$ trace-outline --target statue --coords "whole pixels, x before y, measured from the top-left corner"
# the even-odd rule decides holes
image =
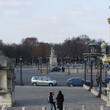
[[[51,48],[51,53],[50,57],[53,58],[55,57],[55,52],[52,46]]]
[[[52,46],[51,48],[50,61],[50,67],[55,66],[57,66],[57,56],[55,55],[55,51]]]

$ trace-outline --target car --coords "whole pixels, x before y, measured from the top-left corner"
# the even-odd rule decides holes
[[[90,81],[88,80],[86,80],[86,85],[89,86],[90,86]],[[84,82],[84,79],[82,79],[84,85],[85,80]]]
[[[72,86],[70,87],[75,86],[83,86],[84,82],[84,79],[82,79],[79,77],[73,77],[75,78],[71,78],[67,80],[67,86]],[[90,81],[86,80],[86,85],[90,86],[88,85],[90,85]]]
[[[43,85],[56,86],[57,85],[57,81],[56,80],[52,80],[50,77],[46,76],[33,76],[31,79],[31,84],[35,86],[39,85]]]
[[[57,72],[61,70],[61,68],[57,66],[53,67],[51,67],[50,70],[52,72]]]
[[[110,77],[107,78],[103,80],[102,81],[102,85],[107,86],[107,85],[110,81]]]

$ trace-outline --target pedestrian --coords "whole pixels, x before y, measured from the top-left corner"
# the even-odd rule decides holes
[[[50,105],[50,110],[53,110],[53,98],[52,93],[51,91],[48,97],[48,101]]]
[[[17,69],[18,73],[19,71],[19,66]]]
[[[56,96],[55,98],[54,92],[52,92],[53,100],[53,102],[54,110],[56,110]]]
[[[65,70],[65,69],[62,65],[62,72],[66,71]]]
[[[57,102],[57,107],[59,110],[63,110],[63,108],[64,96],[60,90],[56,98]]]

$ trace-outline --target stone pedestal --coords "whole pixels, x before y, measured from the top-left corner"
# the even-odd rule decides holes
[[[57,58],[51,58],[50,56],[50,67],[55,66],[57,66]]]
[[[7,105],[7,107],[12,107],[13,105],[12,95],[15,95],[12,93],[11,95],[11,92],[9,91],[4,91],[6,90],[0,92],[0,106],[4,106]]]
[[[1,65],[0,70],[0,106],[4,106],[7,105],[7,107],[12,107],[15,101],[15,96],[14,91],[15,87],[14,82],[15,84],[14,80],[14,76],[15,78],[14,73],[14,67],[7,65],[9,64],[6,57],[4,56],[0,56],[0,67]]]

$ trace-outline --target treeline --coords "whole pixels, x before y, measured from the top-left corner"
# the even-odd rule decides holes
[[[100,46],[102,41],[101,40],[99,41],[95,41],[94,39],[90,39],[87,35],[80,35],[82,36],[74,37],[71,39],[67,39],[62,43],[55,44],[42,42],[38,42],[38,39],[34,37],[30,37],[23,39],[22,38],[21,44],[14,44],[16,43],[10,44],[4,44],[2,41],[0,44],[0,49],[4,52],[7,57],[11,58],[15,58],[17,63],[18,61],[19,63],[19,58],[22,57],[23,61],[25,64],[29,64],[38,63],[39,61],[39,57],[41,57],[43,62],[45,62],[47,61],[47,57],[51,56],[50,55],[51,46],[52,47],[53,47],[57,56],[59,61],[62,59],[66,59],[68,57],[72,59],[76,59],[77,60],[82,59],[83,55],[83,53],[85,53],[90,52],[89,45],[89,43],[94,42],[98,42]],[[100,51],[100,47],[99,45],[98,50],[99,51]]]

